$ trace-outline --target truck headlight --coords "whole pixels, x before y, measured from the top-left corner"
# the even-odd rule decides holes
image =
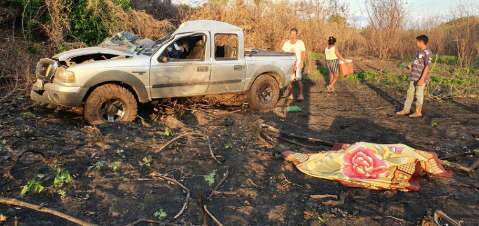
[[[60,82],[66,83],[70,83],[75,82],[75,75],[73,72],[69,71],[62,67],[59,67],[56,72],[55,74],[55,78],[54,79]]]

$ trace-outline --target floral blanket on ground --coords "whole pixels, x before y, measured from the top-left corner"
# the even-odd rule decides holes
[[[385,189],[407,191],[415,191],[419,190],[419,185],[415,182],[414,178],[422,171],[434,176],[448,177],[452,176],[443,167],[440,161],[435,153],[421,151],[402,144],[377,144],[361,142],[350,145],[343,145],[341,150],[323,152],[312,154],[295,153],[290,156],[296,164],[296,166],[301,172],[314,177],[338,181],[346,186],[357,187],[379,190]]]

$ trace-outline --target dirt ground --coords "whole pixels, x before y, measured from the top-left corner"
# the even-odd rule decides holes
[[[420,178],[420,192],[403,192],[375,191],[346,187],[335,182],[309,177],[296,170],[293,165],[274,158],[272,153],[286,148],[299,151],[321,151],[327,147],[306,148],[274,140],[267,143],[260,135],[259,123],[264,122],[288,132],[319,138],[332,142],[347,143],[362,141],[381,143],[402,143],[436,152],[441,157],[464,152],[478,147],[479,131],[479,102],[475,100],[457,100],[446,102],[427,100],[424,119],[395,118],[394,113],[401,105],[402,93],[385,89],[379,85],[366,83],[356,84],[341,81],[335,94],[325,93],[324,78],[306,82],[306,101],[294,104],[302,107],[302,112],[286,113],[287,103],[283,99],[273,113],[257,113],[238,107],[210,107],[200,104],[143,106],[141,114],[148,125],[140,122],[92,127],[87,125],[78,114],[70,111],[49,109],[34,105],[24,96],[4,100],[0,106],[0,167],[3,172],[0,182],[0,196],[16,198],[57,210],[99,225],[125,225],[141,218],[156,219],[155,212],[165,212],[164,225],[216,225],[203,210],[203,204],[223,225],[418,225],[437,210],[442,210],[455,219],[464,221],[464,225],[479,225],[479,176],[456,172],[452,179]],[[0,214],[7,217],[4,225],[69,225],[70,223],[59,218],[26,209],[0,206]],[[65,189],[67,194],[62,199],[51,183],[55,167],[65,168],[73,175],[73,183]],[[46,189],[42,193],[20,196],[21,187],[39,174]],[[172,219],[184,204],[185,194],[178,185],[164,181],[154,175],[167,175],[183,184],[192,192],[186,211],[176,219]],[[211,141],[212,150],[221,163],[216,162],[211,156],[207,140],[199,136],[186,136],[163,149],[163,145],[174,137],[188,131],[208,135]],[[334,194],[344,199],[344,203],[323,203],[309,197],[320,194]],[[165,128],[164,119],[169,114],[181,119],[171,133]],[[462,164],[470,164],[478,157],[464,156],[452,160]],[[19,160],[15,161],[19,154],[28,150]],[[216,190],[209,200],[208,197],[212,190]]]

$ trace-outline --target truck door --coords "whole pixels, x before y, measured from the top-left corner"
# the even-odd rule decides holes
[[[211,51],[212,59],[210,83],[207,94],[230,93],[242,91],[246,70],[243,49],[243,43],[239,41],[242,40],[242,33],[217,33],[212,35],[212,45],[213,47]]]
[[[153,98],[174,97],[179,97],[199,95],[203,94],[207,91],[210,75],[210,61],[209,48],[208,35],[205,33],[196,33],[177,37],[165,47],[158,57],[153,57],[151,63],[150,74],[151,94]]]

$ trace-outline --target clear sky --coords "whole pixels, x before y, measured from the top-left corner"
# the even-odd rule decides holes
[[[451,11],[457,9],[459,5],[468,5],[468,10],[473,10],[477,16],[479,13],[479,0],[405,0],[407,4],[408,21],[420,20],[422,18],[430,18],[432,17],[444,20],[451,17]],[[347,4],[350,10],[351,17],[349,18],[350,22],[358,26],[363,26],[367,24],[367,15],[365,7],[365,0],[339,0],[346,4]],[[194,5],[200,5],[209,0],[172,0],[173,2]],[[295,2],[302,1],[304,0],[288,0],[286,1]]]
[[[445,19],[451,17],[451,12],[457,9],[461,5],[467,4],[469,7],[468,9],[479,13],[479,0],[406,0],[407,4],[407,11],[409,19],[416,19],[436,17]],[[365,5],[365,0],[343,0],[344,3],[349,4],[349,8],[351,12],[351,22],[355,22],[359,25],[367,23]]]

